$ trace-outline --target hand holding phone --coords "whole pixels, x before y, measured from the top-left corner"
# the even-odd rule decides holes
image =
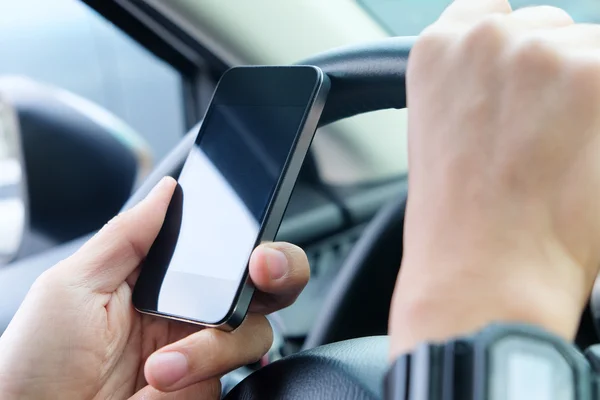
[[[162,228],[144,263],[133,294],[133,304],[141,312],[223,329],[234,329],[244,320],[254,289],[248,279],[248,262],[252,251],[258,244],[274,240],[303,162],[313,138],[329,87],[329,79],[319,68],[310,66],[284,67],[237,67],[226,72],[220,80],[196,140],[183,167]]]
[[[41,275],[30,289],[18,312],[0,338],[0,376],[11,379],[0,379],[0,398],[12,397],[38,399],[49,397],[47,393],[72,394],[87,398],[105,398],[114,394],[124,398],[165,398],[165,392],[179,392],[174,396],[198,399],[218,392],[220,376],[238,367],[252,362],[263,355],[271,340],[272,329],[264,316],[290,303],[301,291],[308,281],[309,269],[306,256],[298,247],[285,243],[271,243],[257,247],[252,255],[248,272],[260,295],[254,298],[247,318],[234,334],[207,329],[133,312],[129,286],[139,275],[138,268],[160,231],[176,182],[170,177],[161,181],[145,199],[107,224],[75,253]],[[269,271],[275,263],[285,272],[282,278],[273,280]]]

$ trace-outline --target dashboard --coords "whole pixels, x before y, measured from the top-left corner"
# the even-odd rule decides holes
[[[372,184],[349,187],[328,188],[327,196],[316,189],[300,184],[296,188],[278,235],[278,240],[299,244],[306,252],[311,268],[311,278],[306,288],[293,305],[277,313],[280,320],[283,335],[290,338],[303,339],[312,328],[333,283],[348,256],[368,223],[383,206],[394,199],[401,199],[407,189],[408,179],[404,176],[396,179]]]

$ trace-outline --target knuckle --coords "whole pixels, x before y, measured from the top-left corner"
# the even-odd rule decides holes
[[[463,47],[468,53],[481,51],[482,49],[486,51],[493,50],[503,46],[507,42],[509,35],[509,30],[506,21],[506,15],[496,14],[485,17],[476,24],[469,30],[468,30],[463,39]]]
[[[289,246],[285,251],[287,258],[290,259],[292,272],[299,274],[302,276],[307,272],[309,272],[309,263],[308,258],[305,252],[300,247],[294,246]]]
[[[246,337],[252,337],[251,341],[246,342],[244,346],[247,350],[246,357],[247,357],[246,362],[252,362],[257,360],[269,351],[273,342],[273,331],[271,325],[266,316],[259,314],[249,314],[245,324]]]
[[[37,277],[32,286],[34,288],[39,289],[43,289],[55,286],[56,278],[55,267],[43,271],[44,272]]]
[[[410,56],[408,62],[408,74],[412,74],[415,69],[415,65],[417,65],[416,71],[418,71],[430,65],[444,53],[448,47],[447,44],[449,40],[445,32],[438,30],[429,30],[421,34],[413,46],[410,52]]]
[[[197,377],[203,377],[211,375],[211,371],[220,369],[222,364],[227,363],[230,356],[228,353],[230,346],[223,346],[221,340],[221,332],[213,328],[206,328],[194,335],[196,340],[188,346],[191,351],[192,357],[188,357],[192,374]],[[202,357],[198,357],[194,354],[197,349],[202,350]]]
[[[64,287],[66,282],[64,272],[63,274],[59,273],[62,262],[48,269],[43,272],[36,278],[31,287],[30,291],[38,293],[47,293],[60,291]]]
[[[208,328],[201,331],[202,336],[203,334],[203,339],[209,347],[210,348],[217,348],[220,343],[221,335],[221,331],[218,330],[214,328]]]
[[[123,212],[114,217],[102,228],[101,232],[104,237],[110,237],[121,245],[116,247],[115,254],[115,258],[122,258],[135,257],[141,260],[146,257],[146,251],[138,245],[138,244],[132,237],[131,232],[131,226],[135,221],[130,218],[128,212]]]
[[[560,68],[562,60],[561,56],[552,43],[540,36],[528,36],[515,44],[510,54],[510,60],[512,67],[519,72],[530,71],[534,71],[539,74],[555,71]]]
[[[121,231],[126,220],[126,213],[120,213],[112,218],[105,224],[104,229],[109,230],[115,232],[117,232]]]
[[[413,46],[413,50],[419,51],[422,50],[437,49],[443,46],[445,46],[449,39],[449,36],[447,31],[440,29],[428,28],[421,34]]]
[[[260,327],[258,331],[260,332],[258,336],[260,342],[261,348],[260,355],[258,358],[267,353],[271,347],[273,342],[273,331],[271,325],[268,320],[264,315],[257,315],[258,323]]]
[[[450,27],[442,24],[434,24],[425,29],[418,37],[410,52],[410,60],[415,58],[428,60],[434,57],[438,58],[447,52],[450,47],[449,44],[455,41],[459,35],[460,31],[459,27],[451,25]]]

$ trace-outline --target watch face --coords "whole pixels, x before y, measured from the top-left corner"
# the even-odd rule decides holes
[[[575,400],[575,382],[574,373],[568,362],[563,356],[552,344],[521,336],[509,336],[494,343],[489,350],[488,400]]]

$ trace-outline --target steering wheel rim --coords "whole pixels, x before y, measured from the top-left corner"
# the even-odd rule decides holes
[[[405,79],[409,53],[417,37],[395,37],[357,45],[342,47],[321,53],[303,61],[297,64],[312,65],[320,67],[329,77],[331,81],[331,87],[326,104],[319,122],[319,127],[356,115],[387,109],[401,109],[406,108],[406,90]]]

